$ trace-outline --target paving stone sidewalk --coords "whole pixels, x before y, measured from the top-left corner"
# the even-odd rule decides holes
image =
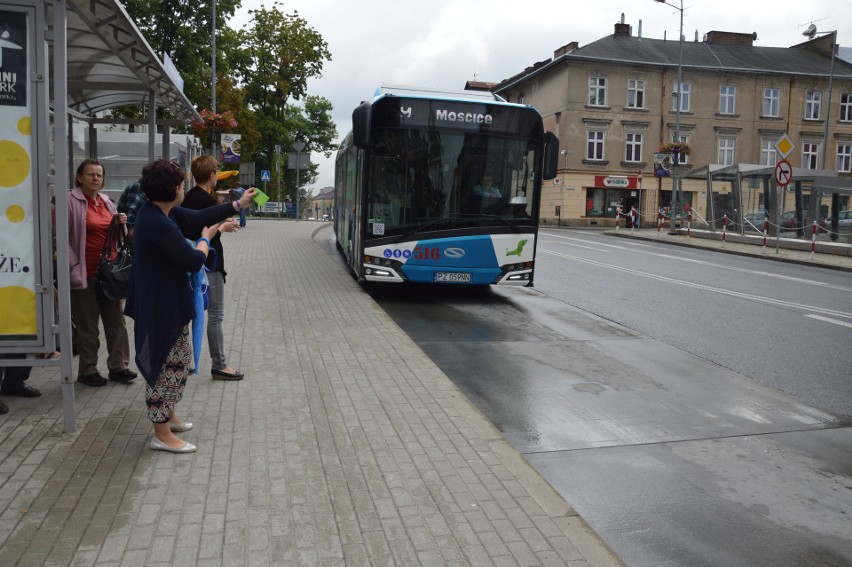
[[[242,382],[211,381],[207,353],[202,355],[200,375],[191,377],[179,411],[195,428],[182,436],[200,447],[196,454],[176,455],[147,449],[151,428],[144,411],[144,383],[89,388],[75,383],[78,431],[65,434],[58,368],[35,368],[29,382],[43,391],[41,399],[4,398],[12,411],[0,418],[0,565],[621,565],[619,560],[577,514],[504,439],[455,386],[344,271],[330,247],[331,223],[250,220],[246,229],[224,236],[227,269],[225,333],[230,364],[248,374]]]

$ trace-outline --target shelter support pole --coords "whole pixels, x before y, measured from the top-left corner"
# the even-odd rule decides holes
[[[170,160],[170,125],[164,125],[162,135],[162,159]]]
[[[98,145],[97,130],[94,124],[90,122],[88,126],[89,138],[89,157],[92,159],[98,159]]]
[[[804,216],[803,205],[802,186],[801,181],[798,180],[794,181],[795,193],[795,212],[796,234],[797,237],[804,237],[804,232],[803,224]],[[780,226],[780,218],[778,223]]]
[[[744,229],[743,225],[744,223],[743,207],[742,174],[738,168],[732,184],[733,198],[733,204],[735,208],[735,225],[738,233],[743,233]]]
[[[781,222],[776,210],[771,205],[772,201],[770,178],[765,176],[762,180],[762,187],[764,198],[764,209],[770,220],[770,225],[768,229],[767,236],[775,236],[780,232],[779,227]]]
[[[53,0],[53,21],[54,133],[56,194],[56,209],[57,279],[59,310],[59,343],[62,354],[60,358],[60,374],[65,431],[71,433],[76,430],[75,399],[73,384],[71,377],[73,357],[70,297],[70,272],[68,250],[69,233],[68,212],[68,192],[65,188],[69,175],[69,150],[73,147],[68,127],[70,123],[67,106],[67,5],[65,0]],[[67,138],[68,144],[63,143]]]
[[[778,201],[775,190],[775,184],[771,182],[769,178],[765,178],[764,181],[764,187],[765,209],[771,221],[769,229],[769,236],[774,237],[778,236],[778,225],[780,225],[780,219],[779,208],[777,205],[777,201]]]
[[[149,91],[148,112],[149,130],[148,128],[149,155],[148,162],[150,163],[156,159],[156,135],[157,131],[156,118],[156,94],[153,90]]]
[[[839,210],[839,193],[832,193],[831,202],[830,232],[830,239],[833,241],[837,241],[839,237],[839,218],[838,214]]]
[[[706,211],[708,211],[707,217],[711,220],[712,224],[710,229],[715,232],[716,228],[715,214],[714,207],[712,191],[712,179],[711,174],[708,167],[708,170],[706,180],[706,200],[707,206]]]
[[[73,118],[70,114],[66,114],[67,117],[66,122],[65,136],[67,137],[67,149],[65,158],[66,162],[68,175],[66,178],[66,182],[70,188],[75,186],[75,180],[72,173],[74,170],[74,139]],[[58,145],[63,138],[59,138],[57,135],[56,139]],[[62,116],[56,111],[56,107],[54,111],[57,117]],[[67,113],[67,102],[64,107]],[[67,80],[67,73],[66,75],[66,82]],[[66,91],[67,89],[67,82],[66,84]]]

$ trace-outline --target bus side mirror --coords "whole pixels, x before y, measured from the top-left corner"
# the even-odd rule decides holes
[[[371,104],[364,102],[355,109],[352,114],[353,132],[353,142],[355,146],[363,149],[369,147],[370,141]]]
[[[555,178],[557,174],[559,155],[559,139],[551,132],[549,131],[544,134],[544,160],[542,172],[542,178],[545,180],[550,180]]]

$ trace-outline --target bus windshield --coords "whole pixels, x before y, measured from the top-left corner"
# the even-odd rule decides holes
[[[425,125],[407,128],[379,128],[374,130],[368,167],[366,200],[367,208],[368,236],[395,236],[419,231],[501,226],[533,225],[537,223],[537,206],[534,202],[535,164],[540,163],[541,142],[506,132],[472,131],[468,129],[439,129]]]

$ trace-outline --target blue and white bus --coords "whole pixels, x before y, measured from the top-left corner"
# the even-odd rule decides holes
[[[353,128],[339,147],[336,164],[334,227],[337,243],[354,277],[363,282],[408,282],[485,285],[532,285],[542,179],[555,178],[558,156],[558,141],[552,133],[544,131],[540,114],[530,106],[512,104],[493,94],[475,91],[444,91],[382,84],[371,101],[363,103],[353,111]]]

